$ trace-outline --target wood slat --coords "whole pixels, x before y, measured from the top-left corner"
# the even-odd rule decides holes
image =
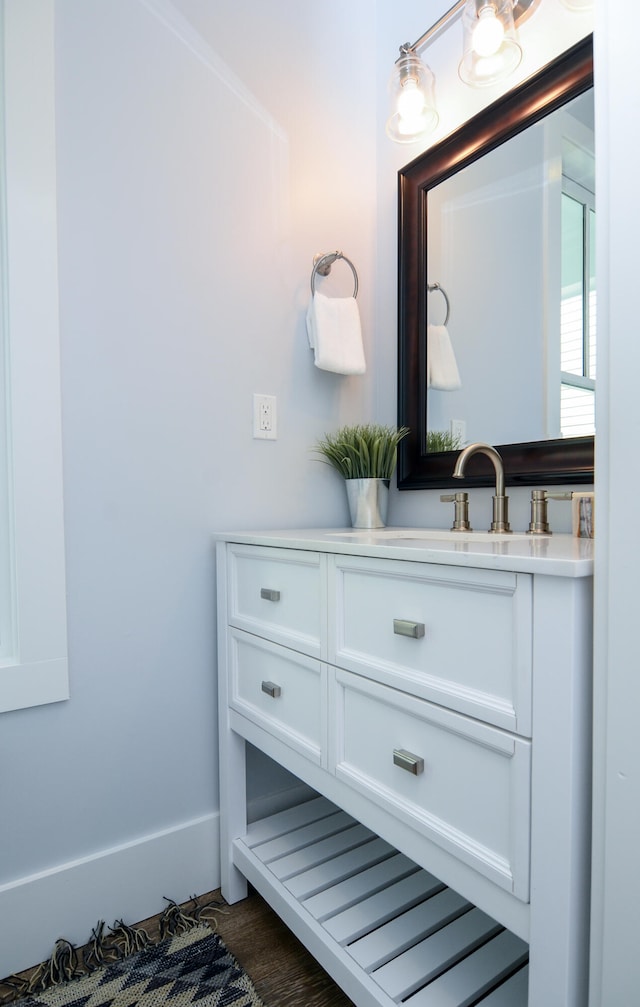
[[[301,849],[319,840],[336,834],[358,823],[353,818],[344,812],[341,811],[311,823],[254,847],[256,854],[264,863],[268,863],[296,850]]]
[[[419,869],[415,863],[401,853],[396,855],[318,894],[305,901],[304,907],[316,920],[323,922],[388,887],[398,881],[417,873]]]
[[[528,990],[529,968],[527,964],[513,976],[482,1000],[481,1007],[528,1007]]]
[[[376,970],[472,908],[471,904],[451,889],[445,888],[423,902],[395,918],[348,947],[348,952],[367,973]]]
[[[405,1001],[408,1007],[470,1007],[486,992],[492,989],[502,978],[507,976],[528,958],[528,947],[522,940],[508,931],[503,931],[497,936]]]
[[[378,838],[374,839],[346,853],[286,881],[285,886],[296,899],[303,900],[387,858],[396,852],[389,844]]]
[[[348,909],[324,923],[325,929],[340,945],[350,944],[349,952],[358,960],[359,951],[353,951],[358,947],[367,948],[366,935],[401,913],[413,907],[430,896],[443,889],[445,885],[428,872],[421,869],[418,873],[391,886],[385,890]],[[369,962],[370,956],[363,954],[364,959]],[[363,942],[359,945],[355,943],[359,939]]]
[[[437,977],[492,936],[501,930],[500,925],[480,910],[474,908],[372,973],[372,977],[394,1002],[398,1002]],[[448,1007],[461,1007],[457,1000],[451,1000]]]
[[[337,834],[290,853],[274,861],[269,865],[272,872],[279,880],[285,881],[312,868],[333,860],[345,853],[362,845],[375,838],[374,834],[364,826],[357,824]],[[259,848],[254,851],[260,860],[262,859]]]
[[[258,845],[308,823],[330,815],[340,810],[334,804],[323,797],[318,797],[253,823],[247,828],[247,834],[243,839],[246,846],[251,849]]]

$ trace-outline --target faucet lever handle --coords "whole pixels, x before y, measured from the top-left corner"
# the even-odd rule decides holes
[[[452,494],[444,494],[440,495],[441,502],[454,502],[454,520],[450,531],[472,531],[469,521],[468,496],[468,492],[457,492]]]
[[[548,501],[553,500],[570,502],[574,499],[575,493],[571,491],[552,493],[545,489],[534,489],[531,493],[531,519],[528,530],[528,534],[552,534],[548,522]]]
[[[551,534],[548,519],[548,508],[547,503],[550,495],[546,489],[534,489],[531,493],[531,518],[527,533],[532,535],[539,534]]]

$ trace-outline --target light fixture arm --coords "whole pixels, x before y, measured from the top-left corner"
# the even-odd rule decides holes
[[[459,0],[445,13],[412,44],[405,44],[400,47],[401,56],[407,53],[412,53],[418,50],[434,35],[459,13],[465,5],[466,0]]]
[[[466,0],[459,0],[447,11],[412,44],[406,43],[400,47],[400,59],[404,54],[418,52],[440,29],[444,27],[460,13],[465,6]],[[525,15],[530,13],[540,0],[513,0],[514,20],[516,24],[523,19]]]

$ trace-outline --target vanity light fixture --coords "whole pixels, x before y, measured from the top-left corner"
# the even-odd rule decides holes
[[[417,137],[428,135],[435,130],[439,120],[434,97],[434,75],[418,54],[406,45],[400,48],[400,55],[389,83],[392,113],[387,122],[386,129],[388,136],[397,142],[404,143],[414,141]]]
[[[513,0],[467,0],[462,14],[463,36],[463,55],[458,68],[460,78],[470,86],[480,87],[491,85],[510,75],[522,61],[522,50],[516,37]]]
[[[434,75],[418,54],[418,50],[462,11],[464,47],[458,74],[464,82],[473,86],[486,86],[502,79],[514,70],[521,62],[522,52],[516,36],[515,26],[539,4],[540,0],[459,0],[414,43],[402,45],[389,84],[392,106],[392,112],[386,126],[388,136],[397,142],[408,143],[426,136],[435,129],[439,121],[434,96]]]

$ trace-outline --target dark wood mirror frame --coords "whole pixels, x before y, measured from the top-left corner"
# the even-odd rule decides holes
[[[398,423],[410,427],[410,433],[399,445],[397,480],[399,489],[426,489],[461,485],[451,477],[457,452],[426,453],[427,410],[426,359],[427,197],[429,190],[448,177],[593,86],[593,43],[589,36],[467,122],[453,134],[422,154],[399,172],[399,268]],[[512,444],[496,445],[504,461],[506,483],[510,485],[528,485],[592,483],[594,470],[594,440],[592,436]],[[471,458],[465,478],[465,486],[487,486],[493,484],[496,474],[481,455]]]

